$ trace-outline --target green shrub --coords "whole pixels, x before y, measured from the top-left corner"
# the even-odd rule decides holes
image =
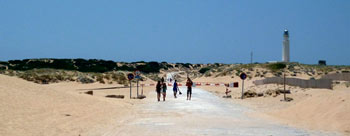
[[[162,67],[161,66],[158,62],[148,62],[150,63],[146,63],[146,65],[138,65],[137,64],[136,69],[141,71],[145,73],[155,73],[159,72]]]
[[[121,72],[116,72],[118,73],[112,73],[111,77],[112,79],[113,80],[117,82],[119,84],[127,84],[128,80],[129,79],[127,79],[125,74]]]
[[[145,73],[158,73],[162,69],[167,70],[174,67],[166,62],[159,63],[154,61],[150,62],[144,62],[144,61],[129,63],[125,63],[121,62],[119,67],[116,62],[108,60],[90,59],[53,59],[47,58],[49,59],[33,59],[15,60],[11,60],[7,62],[0,62],[0,65],[4,65],[1,67],[8,67],[8,69],[13,70],[26,71],[24,70],[41,69],[45,68],[48,69],[75,70],[81,72],[85,72],[102,73],[121,70],[122,71],[132,71],[139,70]],[[175,67],[181,66],[185,68],[191,68],[192,64],[188,63],[177,63]]]
[[[210,70],[212,68],[206,67],[202,68],[198,71],[203,74],[204,73]]]
[[[274,63],[272,64],[268,64],[267,67],[269,69],[272,71],[274,71],[274,72],[285,68],[286,66],[286,64],[282,63]]]
[[[91,79],[85,76],[81,76],[79,77],[78,77],[77,81],[78,81],[84,84],[94,83],[94,80]]]
[[[241,70],[237,70],[235,74],[237,76],[241,76],[239,75],[243,72]]]
[[[212,76],[211,72],[207,72],[203,75],[206,77],[208,77]]]
[[[350,82],[345,82],[345,85],[347,88],[350,87]]]
[[[98,81],[100,83],[105,84],[104,77],[103,75],[97,75],[96,77],[96,81]]]
[[[65,77],[63,75],[59,74],[57,74],[56,76],[55,74],[55,78],[60,81],[64,81],[65,79]]]

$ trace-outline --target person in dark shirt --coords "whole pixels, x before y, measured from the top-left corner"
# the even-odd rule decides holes
[[[158,101],[160,101],[161,89],[162,86],[161,85],[160,81],[158,81],[156,87],[157,97]]]
[[[177,81],[176,79],[173,85],[174,98],[178,98],[177,97],[176,94],[177,96],[178,86]]]
[[[186,84],[187,88],[187,100],[191,100],[192,91],[192,87],[193,83],[191,79],[188,77],[187,80]]]

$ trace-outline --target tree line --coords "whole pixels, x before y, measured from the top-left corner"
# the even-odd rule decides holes
[[[89,72],[102,73],[110,71],[119,71],[117,70],[126,71],[132,71],[139,70],[145,73],[155,73],[160,72],[161,68],[166,70],[174,67],[174,66],[169,64],[165,62],[160,63],[155,61],[147,62],[142,61],[129,63],[125,62],[120,62],[118,66],[116,62],[110,60],[90,59],[25,59],[21,60],[14,60],[4,61],[0,62],[1,65],[6,66],[11,70],[17,70],[22,71],[36,69],[47,68],[67,70],[74,70],[82,72]],[[189,68],[193,64],[185,63],[176,63],[175,67],[180,67],[180,66]]]

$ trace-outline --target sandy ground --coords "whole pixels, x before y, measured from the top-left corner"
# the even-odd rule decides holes
[[[138,128],[142,130],[139,126],[144,126],[149,127],[153,125],[151,119],[158,128],[164,128],[168,126],[163,120],[169,123],[178,124],[186,126],[186,123],[195,122],[200,123],[187,126],[198,126],[202,129],[215,127],[210,126],[200,125],[201,121],[206,119],[209,123],[211,118],[204,118],[207,116],[215,119],[214,124],[225,124],[225,120],[213,117],[218,113],[222,112],[226,114],[235,113],[235,110],[222,110],[234,107],[233,109],[252,109],[246,111],[248,116],[244,115],[245,119],[256,118],[279,122],[283,124],[274,123],[270,124],[252,119],[262,126],[255,126],[258,128],[271,125],[271,127],[284,128],[281,132],[290,132],[290,130],[294,130],[300,134],[316,134],[304,129],[315,131],[321,130],[322,134],[326,134],[336,132],[346,135],[350,135],[349,128],[350,117],[349,90],[344,87],[338,87],[334,90],[320,89],[304,89],[289,87],[293,93],[287,96],[294,98],[293,102],[279,102],[284,97],[281,95],[274,97],[270,96],[240,100],[235,98],[240,96],[241,88],[231,88],[234,99],[223,99],[219,98],[223,95],[226,88],[213,86],[199,87],[219,96],[214,98],[226,106],[219,108],[213,108],[214,112],[210,115],[198,113],[216,105],[204,100],[213,97],[204,91],[202,99],[194,98],[198,103],[194,102],[191,104],[202,105],[201,109],[193,109],[194,105],[188,107],[182,102],[179,103],[172,100],[159,107],[155,101],[154,87],[148,87],[142,88],[147,97],[145,100],[129,99],[129,88],[111,88],[114,87],[123,87],[120,85],[114,85],[94,83],[95,84],[82,84],[74,82],[65,82],[46,85],[41,85],[33,83],[14,77],[0,75],[0,135],[18,136],[23,135],[31,135],[35,136],[48,135],[68,135],[95,136],[116,134],[125,135],[129,134],[125,132],[131,132],[131,128]],[[189,130],[192,135],[198,134],[201,135],[233,135],[238,134],[233,131],[235,126],[226,126],[201,133],[195,128]],[[219,78],[202,78],[196,79],[193,81],[210,82],[225,82],[240,81],[240,79],[228,77],[221,77]],[[248,80],[244,84],[250,89],[260,90],[268,88],[277,88],[281,85],[266,85],[253,87],[252,82]],[[184,112],[163,112],[159,115],[157,110],[165,109],[170,107],[174,107]],[[125,95],[125,99],[108,98],[104,97],[111,94],[118,95]],[[93,96],[83,93],[92,89],[95,92]],[[168,131],[175,133],[184,127],[178,127]],[[226,116],[231,120],[236,120],[240,117],[232,116]],[[177,120],[169,120],[168,115],[175,116]],[[135,96],[136,89],[133,89],[133,96]],[[190,113],[189,118],[183,116]],[[198,120],[190,120],[199,116]],[[161,131],[156,131],[158,136]],[[178,121],[184,117],[184,121]],[[165,135],[173,135],[170,132]],[[248,124],[253,122],[244,122]],[[173,98],[169,94],[168,97]],[[176,106],[171,104],[179,104]],[[175,110],[171,108],[167,110]],[[146,113],[144,117],[142,113]]]
[[[350,99],[349,90],[338,90],[334,91],[324,90],[319,90],[315,89],[309,91],[311,95],[307,98],[297,103],[279,111],[273,111],[267,114],[280,118],[283,121],[289,122],[298,126],[304,127],[308,127],[312,129],[321,129],[331,131],[339,131],[344,133],[350,136],[350,102],[348,102]]]
[[[287,86],[287,89],[291,90],[292,94],[287,94],[287,97],[293,98],[294,100],[290,102],[279,101],[283,99],[283,95],[279,95],[275,97],[271,96],[248,98],[243,100],[239,99],[241,95],[241,80],[236,78],[222,77],[218,81],[214,78],[202,78],[193,80],[199,82],[207,81],[218,82],[240,82],[240,88],[229,88],[232,92],[231,94],[233,98],[227,100],[236,102],[253,109],[258,112],[252,113],[252,115],[279,121],[284,124],[300,128],[304,128],[312,130],[318,130],[341,133],[345,135],[350,135],[350,88],[342,86],[336,86],[333,90],[327,89],[304,89],[296,87]],[[254,79],[245,81],[245,91],[252,90],[259,92],[259,90],[275,89],[278,88],[282,89],[283,85],[267,85],[255,86],[251,83]],[[214,93],[219,96],[223,96],[226,89],[226,87],[205,86],[198,87]],[[262,114],[256,114],[258,113],[264,113]]]
[[[0,136],[20,136],[24,135],[33,136],[62,135],[62,136],[71,135],[81,136],[88,135],[94,135],[98,136],[104,133],[105,129],[111,126],[123,118],[132,113],[135,103],[141,102],[141,100],[118,99],[112,98],[105,98],[104,96],[108,94],[116,94],[129,96],[129,88],[117,89],[97,90],[96,88],[114,87],[117,85],[89,84],[82,84],[73,82],[61,83],[46,85],[41,85],[33,83],[14,77],[0,75]],[[86,90],[96,89],[93,96],[85,94]],[[144,88],[146,94],[150,88]]]

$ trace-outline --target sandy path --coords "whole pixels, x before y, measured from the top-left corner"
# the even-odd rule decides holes
[[[314,132],[293,128],[257,118],[251,118],[244,113],[251,111],[250,109],[235,103],[228,102],[206,91],[197,88],[193,88],[193,96],[192,101],[186,101],[186,96],[183,95],[176,99],[174,99],[169,88],[166,102],[156,102],[155,92],[150,92],[151,99],[146,99],[144,104],[138,105],[137,109],[133,115],[125,121],[123,125],[110,129],[110,131],[105,133],[104,136],[123,135],[209,135],[213,136],[218,135],[267,135],[282,135],[286,136],[291,135],[291,136],[300,135],[336,135],[334,134],[327,134],[319,132]],[[185,88],[181,88],[182,91],[185,92]]]

